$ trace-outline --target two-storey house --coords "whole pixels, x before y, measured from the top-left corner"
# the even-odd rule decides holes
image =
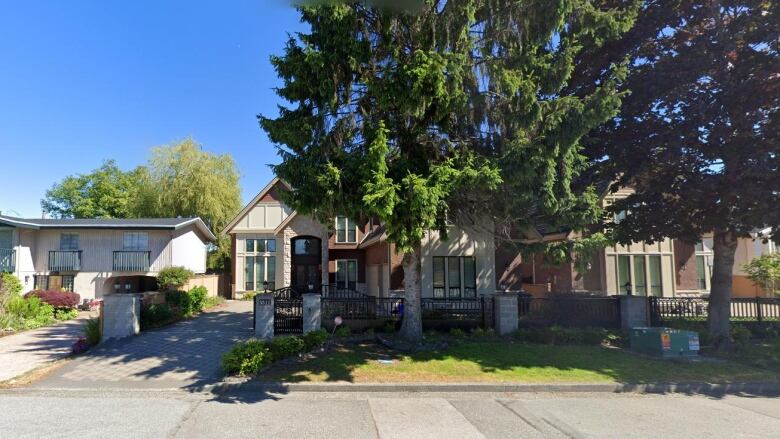
[[[197,273],[205,273],[207,246],[216,238],[200,218],[130,219],[31,219],[0,216],[0,271],[15,273],[27,291],[38,289],[62,289],[76,292],[84,299],[99,298],[110,293],[151,291],[156,288],[155,276],[164,267],[183,266]]]

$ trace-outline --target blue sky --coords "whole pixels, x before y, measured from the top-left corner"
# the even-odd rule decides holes
[[[115,159],[124,170],[146,162],[150,148],[192,135],[207,151],[232,154],[239,167],[244,200],[250,199],[273,176],[267,165],[278,162],[276,151],[256,122],[256,114],[275,115],[280,101],[271,88],[281,84],[269,62],[270,54],[280,54],[290,32],[303,30],[295,10],[280,0],[232,0],[228,2],[168,0],[164,1],[49,0],[23,1],[0,0],[0,201],[0,212],[40,217],[40,201],[46,189],[69,174],[89,172],[106,159]]]

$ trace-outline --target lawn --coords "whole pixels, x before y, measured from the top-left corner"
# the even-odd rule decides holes
[[[516,341],[487,339],[483,340],[457,340],[447,350],[400,355],[375,344],[341,345],[312,359],[294,364],[276,365],[258,378],[265,381],[300,382],[343,382],[366,383],[417,382],[506,382],[529,383],[573,383],[577,382],[598,383],[626,382],[630,383],[702,381],[712,382],[777,381],[777,374],[768,370],[722,360],[691,362],[660,360],[643,357],[612,348],[593,346],[558,346],[531,344]]]
[[[780,338],[763,340],[753,340],[748,345],[734,353],[730,354],[728,358],[732,360],[749,366],[753,366],[766,369],[773,371],[780,377]]]

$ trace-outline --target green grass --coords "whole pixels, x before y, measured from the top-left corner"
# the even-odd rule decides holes
[[[728,359],[737,362],[753,367],[757,367],[767,369],[774,372],[780,377],[780,338],[763,340],[753,340],[746,346],[740,349],[736,352],[728,355]]]
[[[401,355],[373,344],[342,345],[313,359],[295,364],[274,367],[258,378],[268,381],[297,382],[347,382],[364,383],[417,382],[456,382],[597,383],[626,382],[630,383],[699,381],[716,382],[761,381],[777,381],[777,374],[767,370],[723,360],[691,362],[661,360],[638,356],[612,348],[592,346],[557,346],[530,344],[508,340],[482,340],[478,341],[456,341],[447,350]],[[379,359],[392,360],[392,364],[380,364]]]

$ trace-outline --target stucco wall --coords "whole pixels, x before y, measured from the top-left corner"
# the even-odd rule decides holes
[[[172,265],[185,267],[198,274],[206,273],[207,245],[193,228],[186,228],[174,232],[171,244],[172,248],[171,254],[172,260]]]

